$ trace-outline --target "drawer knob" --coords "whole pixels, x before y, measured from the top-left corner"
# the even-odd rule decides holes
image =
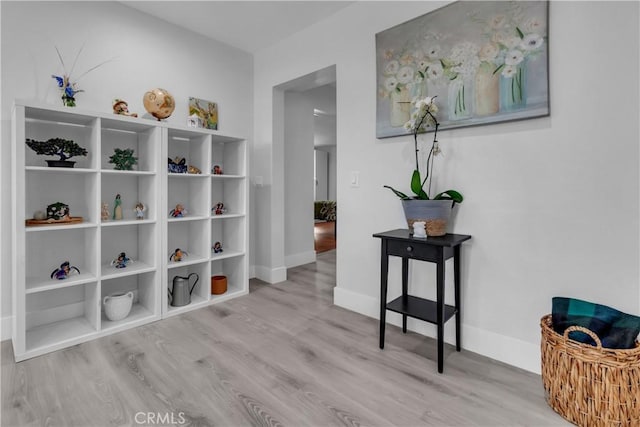
[[[413,251],[413,247],[411,246],[409,246],[406,248],[407,252],[411,252]]]

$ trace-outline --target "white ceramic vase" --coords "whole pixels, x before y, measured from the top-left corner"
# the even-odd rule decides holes
[[[125,293],[118,293],[104,297],[103,302],[106,317],[111,321],[116,321],[121,320],[127,317],[132,307],[133,299],[133,292],[129,292]]]

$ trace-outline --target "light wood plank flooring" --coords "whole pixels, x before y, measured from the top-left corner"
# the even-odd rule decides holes
[[[540,377],[499,363],[466,351],[457,353],[451,346],[446,349],[445,374],[437,374],[434,341],[413,333],[403,334],[399,328],[388,326],[385,350],[378,350],[378,321],[332,306],[332,290],[335,284],[335,250],[320,254],[317,262],[290,270],[288,281],[273,286],[252,280],[250,295],[15,364],[9,341],[2,342],[2,426],[108,426],[135,425],[256,426],[553,426],[569,425],[545,404]]]

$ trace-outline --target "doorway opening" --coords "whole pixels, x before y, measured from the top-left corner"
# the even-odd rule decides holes
[[[316,253],[329,251],[336,248],[336,209],[337,201],[336,192],[337,160],[336,127],[336,84],[335,65],[288,82],[278,87],[283,93],[284,108],[283,121],[283,137],[284,218],[284,260],[286,269],[316,261]]]

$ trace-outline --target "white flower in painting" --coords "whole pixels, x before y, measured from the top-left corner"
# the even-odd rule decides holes
[[[491,61],[496,58],[497,55],[499,51],[496,45],[492,43],[486,43],[480,50],[478,55],[481,62],[482,61]]]
[[[530,33],[541,33],[544,27],[544,25],[542,21],[537,18],[533,17],[535,18],[530,18],[523,26],[524,31]]]
[[[385,66],[383,71],[385,75],[395,75],[398,71],[400,66],[398,61],[397,60],[393,60],[388,62]]]
[[[410,64],[414,62],[414,59],[412,55],[408,53],[406,53],[400,57],[400,64],[405,65],[406,65]]]
[[[541,47],[544,41],[544,39],[539,35],[535,33],[531,33],[533,34],[529,34],[523,38],[519,46],[524,50],[528,51],[532,51],[537,49]]]
[[[502,28],[505,24],[507,20],[506,16],[504,15],[496,15],[489,21],[489,25],[493,30]]]
[[[515,49],[508,51],[505,57],[505,64],[508,65],[516,65],[520,63],[524,58],[523,53],[519,50]]]
[[[384,83],[384,87],[387,91],[391,92],[391,91],[395,90],[398,83],[398,81],[395,76],[391,76],[386,79]]]
[[[509,37],[506,33],[502,32],[496,32],[492,35],[491,40],[492,42],[499,45],[506,45],[506,41]]]
[[[521,38],[513,36],[515,37],[509,37],[505,39],[503,44],[505,45],[507,49],[513,49],[519,46],[521,42]]]
[[[502,70],[501,74],[506,78],[511,78],[515,75],[517,70],[515,66],[511,65],[506,65]]]
[[[406,84],[412,81],[413,80],[414,72],[412,68],[411,67],[405,66],[400,69],[397,74],[397,78],[398,82],[402,84]]]
[[[428,61],[423,59],[424,60],[420,60],[417,65],[419,70],[423,72],[424,72],[429,64],[429,62]]]
[[[450,58],[454,63],[458,63],[465,62],[470,60],[477,55],[479,49],[476,45],[470,42],[463,42],[459,43],[453,47],[451,53]]]
[[[436,62],[431,64],[427,67],[426,72],[427,73],[425,73],[428,80],[433,80],[437,79],[443,75],[443,68],[441,63],[440,62]]]
[[[436,45],[429,47],[426,51],[426,55],[428,59],[434,60],[438,59],[438,58],[440,54],[441,50],[440,46]]]
[[[394,50],[392,49],[386,49],[384,52],[384,57],[386,60],[390,60],[392,59],[394,54]]]

